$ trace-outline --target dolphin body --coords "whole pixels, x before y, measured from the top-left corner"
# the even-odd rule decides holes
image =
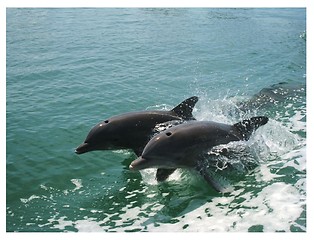
[[[194,96],[193,97],[186,99],[170,111],[149,111],[131,112],[111,117],[99,123],[92,128],[88,134],[84,142],[76,148],[75,152],[78,154],[82,154],[88,152],[98,150],[107,150],[132,149],[139,157],[146,144],[152,136],[154,128],[158,124],[170,121],[195,120],[192,114],[193,109],[198,100],[198,97]],[[160,172],[167,172],[170,170],[166,169],[164,170],[160,170]]]
[[[209,121],[192,121],[178,125],[156,135],[146,145],[141,156],[130,164],[129,168],[132,170],[138,170],[150,168],[170,169],[168,173],[166,172],[159,176],[159,180],[164,180],[177,168],[191,168],[197,170],[205,179],[209,183],[218,191],[222,192],[223,190],[214,178],[206,171],[206,167],[202,158],[203,153],[213,147],[222,144],[226,144],[232,141],[237,141],[248,140],[253,132],[258,128],[268,122],[268,118],[263,116],[258,117],[252,117],[251,119],[242,121],[233,125],[226,124]]]

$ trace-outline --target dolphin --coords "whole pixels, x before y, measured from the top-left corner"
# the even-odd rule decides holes
[[[303,96],[305,97],[306,87],[306,83],[297,83],[279,82],[281,83],[274,84],[268,87],[264,88],[256,94],[249,100],[245,102],[242,102],[238,104],[239,109],[243,111],[247,111],[247,109],[260,109],[267,108],[274,106],[281,107],[282,104],[287,104],[291,102],[300,101]]]
[[[97,124],[91,129],[83,143],[77,147],[75,151],[77,154],[81,154],[92,151],[99,150],[109,150],[128,149],[132,149],[138,157],[141,153],[146,144],[153,135],[153,131],[156,125],[165,122],[177,120],[195,120],[192,114],[193,109],[198,100],[198,97],[194,96],[185,100],[171,110],[169,111],[149,111],[131,112],[111,117]]]
[[[205,179],[209,183],[218,191],[222,191],[223,190],[213,177],[207,172],[204,159],[203,154],[213,147],[222,144],[226,144],[232,141],[239,141],[248,140],[255,130],[268,122],[268,117],[260,116],[244,120],[235,124],[231,125],[209,121],[191,121],[172,127],[167,130],[156,135],[149,141],[145,147],[141,156],[132,162],[129,166],[130,170],[140,170],[148,168],[170,169],[167,176],[167,172],[159,173],[157,169],[156,180],[164,180],[177,168],[187,168],[197,170]]]

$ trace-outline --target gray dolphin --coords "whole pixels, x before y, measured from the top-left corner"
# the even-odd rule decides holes
[[[171,128],[154,136],[146,145],[141,156],[130,164],[129,168],[132,170],[139,170],[149,168],[173,169],[180,168],[191,168],[195,169],[218,191],[222,191],[221,187],[209,173],[206,170],[202,161],[201,154],[215,146],[222,144],[226,144],[232,141],[248,140],[253,132],[255,130],[268,122],[268,118],[263,116],[259,116],[231,125],[209,121],[191,121]],[[157,178],[164,180],[169,176],[166,173],[159,177],[157,169]],[[173,172],[169,171],[169,175]]]
[[[192,114],[193,109],[198,100],[198,97],[194,96],[193,97],[186,99],[170,111],[149,111],[131,112],[111,117],[99,123],[92,128],[88,134],[84,142],[76,148],[75,152],[78,154],[82,154],[88,152],[98,150],[108,150],[127,149],[131,149],[139,156],[146,144],[152,136],[156,124],[176,120],[195,120]]]

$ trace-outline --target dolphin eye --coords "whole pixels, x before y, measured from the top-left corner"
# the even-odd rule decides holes
[[[167,136],[171,136],[173,134],[171,132],[167,132],[166,134]]]
[[[105,120],[104,123],[109,123],[109,120]]]

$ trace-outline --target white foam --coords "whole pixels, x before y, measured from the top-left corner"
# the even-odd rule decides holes
[[[280,123],[274,120],[270,119],[268,123],[264,126],[262,132],[260,128],[258,129],[253,137],[254,138],[262,138],[269,151],[269,154],[274,154],[278,156],[282,155],[292,150],[298,145],[299,145],[302,140],[301,139],[298,135],[291,133],[288,128],[284,126]]]
[[[28,198],[29,199],[24,198],[20,198],[20,201],[25,204],[30,202],[31,201],[35,199],[39,199],[42,197],[35,195],[33,195]]]
[[[149,168],[149,169],[140,170],[141,175],[144,183],[150,185],[158,185],[158,183],[156,179],[156,175],[157,169],[153,168]],[[177,169],[175,172],[170,175],[166,181],[177,181],[181,179],[182,172],[181,171]]]
[[[148,184],[149,185],[157,185],[158,183],[155,177],[156,175],[157,169],[151,168],[148,169],[140,170],[141,175],[144,183]]]
[[[64,230],[65,230],[65,227],[69,226],[73,226],[73,221],[69,220],[65,220],[66,218],[66,216],[63,216],[58,219],[53,218],[48,220],[50,223],[54,223],[53,227],[57,229]]]
[[[301,172],[306,170],[306,146],[303,146],[299,149],[293,150],[281,156],[283,160],[286,160],[284,165],[283,167],[291,166]]]
[[[290,231],[291,224],[299,217],[303,210],[302,206],[306,203],[299,197],[297,189],[289,184],[281,183],[275,183],[264,188],[257,196],[247,193],[241,196],[245,201],[241,203],[233,203],[235,196],[225,197],[218,197],[194,210],[188,213],[176,223],[172,224],[164,224],[162,228],[155,228],[152,224],[148,226],[148,231],[183,231],[183,227],[188,231],[216,231],[220,232],[229,231],[247,231],[252,226],[256,226],[261,225],[266,232],[283,231]]]
[[[262,164],[258,169],[257,173],[255,178],[257,182],[268,182],[275,179],[276,178],[281,177],[284,175],[280,175],[271,173],[270,169],[269,168],[266,164]]]
[[[80,179],[71,179],[71,181],[75,186],[76,187],[72,190],[73,192],[82,188],[83,187],[82,182],[82,180]]]
[[[103,232],[104,230],[104,228],[100,226],[98,222],[91,218],[86,218],[88,219],[78,220],[73,223],[73,224],[75,228],[79,231],[84,232]]]

